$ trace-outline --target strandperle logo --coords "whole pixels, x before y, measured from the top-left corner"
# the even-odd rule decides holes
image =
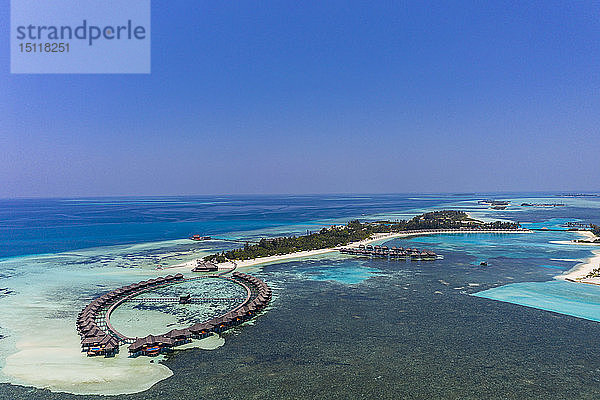
[[[10,31],[11,55],[11,72],[20,74],[59,73],[127,73],[146,74],[150,73],[151,51],[151,13],[150,0],[11,0],[11,26]]]
[[[33,25],[21,26],[16,27],[16,38],[21,41],[26,40],[41,40],[60,41],[78,39],[87,41],[88,45],[93,45],[94,41],[101,39],[110,40],[142,40],[146,39],[146,28],[141,25],[134,25],[132,20],[127,20],[127,23],[123,25],[111,25],[101,26],[88,24],[88,21],[84,19],[81,25],[74,27],[68,25],[58,26]]]

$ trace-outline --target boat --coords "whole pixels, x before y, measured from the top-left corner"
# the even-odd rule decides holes
[[[211,240],[211,236],[202,236],[198,234],[193,234],[189,239],[196,241]]]

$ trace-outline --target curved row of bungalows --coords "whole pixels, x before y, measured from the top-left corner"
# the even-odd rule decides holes
[[[476,226],[472,227],[448,228],[435,229],[417,230],[407,230],[400,232],[403,233],[415,234],[418,233],[439,233],[457,231],[487,231],[491,230],[508,231],[513,231],[526,230],[518,227],[500,228],[495,228]]]
[[[256,296],[242,307],[237,310],[238,312],[249,313],[253,316],[258,311],[265,307],[272,298],[272,290],[265,282],[253,276],[238,272],[234,272],[233,276],[254,287],[256,292]]]
[[[89,356],[98,355],[104,355],[108,356],[113,355],[118,351],[119,340],[108,334],[98,326],[96,320],[102,311],[124,297],[128,296],[146,288],[177,280],[183,280],[183,274],[176,274],[144,281],[119,288],[105,294],[95,299],[80,312],[77,319],[77,329],[82,339],[82,351],[87,351]]]
[[[212,332],[221,333],[232,327],[236,326],[252,318],[263,308],[267,305],[271,296],[270,294],[260,293],[256,298],[239,308],[233,310],[219,317],[210,320],[204,323],[194,325],[189,329],[193,332],[197,334],[197,338],[202,338],[207,336]]]
[[[163,335],[149,335],[143,338],[137,338],[128,348],[131,357],[136,357],[141,355],[150,356],[154,356],[166,351],[168,351],[173,347],[185,344],[191,342],[191,338],[199,338],[199,333],[196,325],[189,328],[181,329],[174,329]],[[209,335],[211,330],[207,330],[205,337]]]
[[[135,342],[129,346],[129,350],[130,356],[135,357],[142,355],[150,356],[154,356],[169,350],[173,347],[187,343],[192,339],[202,339],[214,333],[220,333],[232,327],[240,324],[256,315],[256,313],[266,306],[272,297],[272,293],[268,285],[259,279],[243,273],[234,272],[234,277],[242,281],[246,284],[254,287],[257,295],[250,301],[242,306],[227,313],[221,316],[202,323],[195,324],[188,328],[179,330],[174,329],[164,335],[154,336],[150,335],[144,338],[137,338]]]
[[[271,294],[271,290],[265,282],[251,275],[239,272],[234,272],[232,275],[237,278],[252,286],[254,286],[259,294],[263,293],[268,294],[270,299]]]

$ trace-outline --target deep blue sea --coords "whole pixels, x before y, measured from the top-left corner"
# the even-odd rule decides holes
[[[264,196],[226,196],[21,200],[0,200],[0,382],[0,399],[52,399],[79,398],[67,393],[109,393],[106,387],[145,386],[150,389],[123,397],[128,399],[267,398],[318,398],[329,399],[368,398],[555,399],[600,398],[600,350],[596,347],[600,329],[600,287],[559,281],[554,278],[591,256],[594,247],[567,243],[581,236],[572,232],[540,231],[529,234],[452,234],[393,239],[386,244],[432,249],[445,258],[431,262],[355,258],[334,253],[259,266],[250,270],[274,288],[274,298],[266,314],[222,336],[225,341],[211,350],[196,349],[177,352],[161,361],[140,358],[130,365],[128,359],[107,360],[89,359],[69,350],[78,343],[74,322],[78,311],[92,298],[110,289],[162,273],[155,268],[175,265],[207,254],[241,245],[224,239],[252,240],[257,238],[302,233],[351,220],[404,219],[429,210],[460,209],[482,220],[508,219],[533,228],[560,228],[565,221],[600,222],[600,198],[560,197],[553,193]],[[489,198],[512,201],[507,210],[493,210],[477,201]],[[564,202],[567,207],[545,208],[520,207],[521,202]],[[211,235],[215,240],[194,243],[186,238],[192,234]],[[144,324],[155,326],[161,322],[159,317],[130,328],[143,335]]]
[[[462,195],[451,195],[443,197],[436,195],[411,196],[407,195],[329,195],[325,196],[229,196],[117,198],[81,199],[34,199],[0,200],[0,258],[22,255],[59,252],[101,246],[181,239],[195,233],[217,236],[236,237],[237,233],[244,237],[250,237],[256,230],[301,225],[316,229],[329,220],[353,218],[384,213],[394,213],[452,203],[469,197]]]

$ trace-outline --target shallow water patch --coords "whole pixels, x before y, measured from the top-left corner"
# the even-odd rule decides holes
[[[298,263],[294,268],[292,272],[301,278],[316,281],[332,281],[344,284],[358,284],[382,272],[375,268],[363,265],[355,260],[341,260],[332,262],[332,260],[321,260],[323,261],[307,262]]]
[[[600,286],[583,284],[564,281],[549,281],[547,282],[526,282],[510,284],[472,294],[473,296],[506,302],[577,317],[600,322]]]

